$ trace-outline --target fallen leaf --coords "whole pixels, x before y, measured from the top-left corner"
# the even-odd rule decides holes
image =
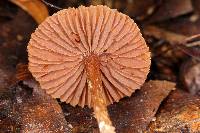
[[[21,104],[18,109],[19,112],[21,117],[21,131],[24,132],[65,132],[69,133],[71,132],[71,128],[69,126],[70,122],[69,124],[65,119],[59,104],[57,103],[56,99],[54,99],[43,91],[40,87],[38,83],[36,83],[36,81],[28,79],[30,80],[28,80],[23,81],[25,86],[26,85],[31,88],[33,88],[33,92],[32,94],[29,98],[23,99]]]
[[[66,121],[63,113],[61,108],[57,101],[50,96],[45,93],[39,86],[40,85],[33,80],[29,80],[22,81],[24,82],[18,84],[14,87],[8,92],[4,93],[4,95],[0,97],[0,132],[45,132],[47,133],[52,132],[67,133],[71,133],[71,124]]]
[[[11,0],[11,2],[12,2],[20,7],[24,10],[28,12],[36,21],[39,24],[45,20],[49,15],[47,7],[40,1],[42,0]]]
[[[195,133],[200,132],[200,101],[199,97],[193,96],[188,93],[184,92],[180,90],[176,90],[170,94],[168,98],[163,104],[156,116],[156,120],[150,124],[149,131],[148,133],[177,133],[181,132],[188,133]]]
[[[182,43],[183,41],[183,40],[187,39],[187,36],[186,36],[179,34],[171,32],[159,27],[152,25],[147,25],[149,26],[145,26],[144,29],[144,34],[146,35],[155,37],[157,39],[161,39],[167,41],[171,44],[173,44]]]
[[[165,81],[148,81],[150,82],[144,84],[141,89],[142,90],[139,90],[130,97],[123,100],[118,103],[112,105],[107,109],[109,109],[109,113],[114,126],[115,126],[118,133],[138,133],[146,131],[148,124],[153,120],[159,106],[163,100],[171,91],[175,89],[175,84],[171,82]]]
[[[200,23],[200,17],[195,15],[196,14],[189,14],[191,15],[187,15],[180,17],[178,17],[173,20],[170,21],[166,21],[158,23],[156,24],[163,28],[167,30],[175,33],[180,34],[187,36],[191,36],[193,35],[200,34],[200,29],[199,31]]]
[[[156,22],[165,20],[177,17],[181,15],[184,15],[192,12],[193,11],[193,7],[191,1],[191,0],[162,0],[160,3],[160,4],[157,8],[156,12],[152,14],[153,15],[149,18],[148,23],[150,22],[153,23],[151,22]]]

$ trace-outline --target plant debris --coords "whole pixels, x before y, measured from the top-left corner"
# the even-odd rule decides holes
[[[18,103],[22,102],[24,104],[18,105],[18,107],[17,108],[19,112],[21,119],[21,126],[20,128],[22,132],[71,132],[71,128],[69,123],[65,120],[64,115],[58,103],[55,99],[53,99],[47,94],[39,87],[39,84],[35,83],[35,81],[28,80],[27,82],[25,79],[24,84],[31,88],[33,88],[33,92],[32,95],[25,99],[21,99],[27,96],[19,97],[18,98]]]
[[[163,105],[159,110],[158,114],[156,116],[156,120],[150,124],[149,131],[149,133],[162,132],[177,132],[196,133],[200,131],[200,101],[199,97],[193,96],[187,93],[180,90],[175,90],[177,91],[173,91],[167,99],[163,104]]]
[[[24,81],[18,85],[17,85],[10,90],[10,93],[4,93],[0,98],[1,103],[0,101],[1,118],[0,127],[1,127],[0,132],[10,132],[8,131],[15,132],[65,132],[70,133],[71,131],[70,123],[69,123],[65,120],[64,115],[58,103],[55,99],[53,99],[40,88],[38,83],[36,83],[36,81],[30,79]]]

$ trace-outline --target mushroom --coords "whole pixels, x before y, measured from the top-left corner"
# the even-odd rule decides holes
[[[79,105],[83,107],[86,105],[93,108],[95,118],[96,118],[101,132],[104,133],[108,132],[111,133],[115,132],[107,111],[107,105],[117,102],[122,98],[126,96],[130,96],[137,89],[139,89],[144,82],[149,71],[150,63],[150,54],[149,49],[144,40],[137,26],[131,18],[113,9],[100,5],[87,7],[81,6],[77,9],[73,8],[64,9],[47,18],[36,30],[31,36],[28,48],[29,69],[34,77],[39,82],[42,89],[43,89],[54,98],[58,98],[63,102],[69,103],[73,106]]]

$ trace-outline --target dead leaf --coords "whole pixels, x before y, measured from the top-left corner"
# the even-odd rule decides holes
[[[28,85],[31,88],[33,88],[33,92],[31,96],[25,99],[22,99],[22,102],[18,109],[19,112],[21,117],[21,131],[24,132],[63,132],[70,133],[71,129],[69,125],[71,123],[66,122],[66,121],[63,114],[59,104],[57,103],[56,99],[54,99],[43,91],[40,87],[38,83],[36,83],[36,81],[28,79],[30,80],[28,80],[23,81],[24,85]]]
[[[189,94],[180,90],[175,90],[177,91],[172,92],[170,96],[168,98],[163,104],[163,106],[160,110],[158,114],[156,116],[156,120],[150,124],[149,132],[147,133],[156,133],[154,132],[161,133],[176,133],[180,132],[189,133],[195,133],[200,132],[200,101],[199,97],[196,97]]]
[[[71,133],[71,125],[65,120],[64,115],[57,101],[45,93],[39,86],[39,84],[34,81],[29,79],[29,80],[22,81],[24,82],[18,84],[14,87],[9,89],[11,91],[8,91],[1,96],[0,97],[0,132],[43,132],[47,133],[52,132],[67,133]]]
[[[174,90],[175,88],[175,84],[171,82],[165,81],[148,81],[150,82],[144,84],[141,89],[132,95],[132,97],[121,100],[119,103],[111,105],[108,109],[109,109],[109,113],[114,126],[115,126],[118,133],[138,133],[146,131],[148,125],[153,119],[154,121],[154,115],[156,114],[157,110],[159,107],[164,98],[166,98],[170,91]]]
[[[148,22],[156,22],[165,20],[177,17],[181,15],[187,14],[192,12],[193,11],[193,7],[191,1],[191,0],[162,0],[161,3],[154,14],[149,18]]]
[[[180,34],[187,36],[191,36],[193,35],[200,34],[200,29],[199,31],[200,23],[200,17],[199,17],[194,14],[190,14],[192,15],[181,16],[183,17],[178,17],[171,21],[166,21],[159,23],[156,24],[163,28],[167,30],[175,33]]]
[[[186,36],[179,34],[174,33],[166,30],[162,28],[160,28],[156,26],[152,25],[147,25],[149,26],[145,26],[144,29],[144,34],[146,35],[155,37],[157,39],[161,39],[166,41],[170,43],[171,44],[175,44],[184,42],[182,41],[188,38],[186,37],[188,36]]]
[[[49,15],[47,7],[39,0],[11,0],[11,2],[12,2],[20,7],[24,10],[28,12],[36,21],[39,24],[45,20]]]

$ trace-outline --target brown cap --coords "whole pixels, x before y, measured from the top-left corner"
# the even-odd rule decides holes
[[[85,69],[84,58],[92,54],[98,55],[100,62],[101,76],[105,95],[109,104],[119,100],[120,99],[125,96],[129,96],[143,84],[149,71],[150,63],[150,52],[137,26],[132,19],[116,10],[103,6],[92,6],[88,7],[80,6],[78,9],[72,8],[62,10],[47,18],[36,30],[32,35],[28,46],[29,64],[29,69],[40,84],[42,89],[45,89],[48,94],[55,98],[59,98],[67,103],[74,105],[74,106],[78,104],[82,106],[90,104],[91,100],[91,94],[86,81],[87,77]]]

